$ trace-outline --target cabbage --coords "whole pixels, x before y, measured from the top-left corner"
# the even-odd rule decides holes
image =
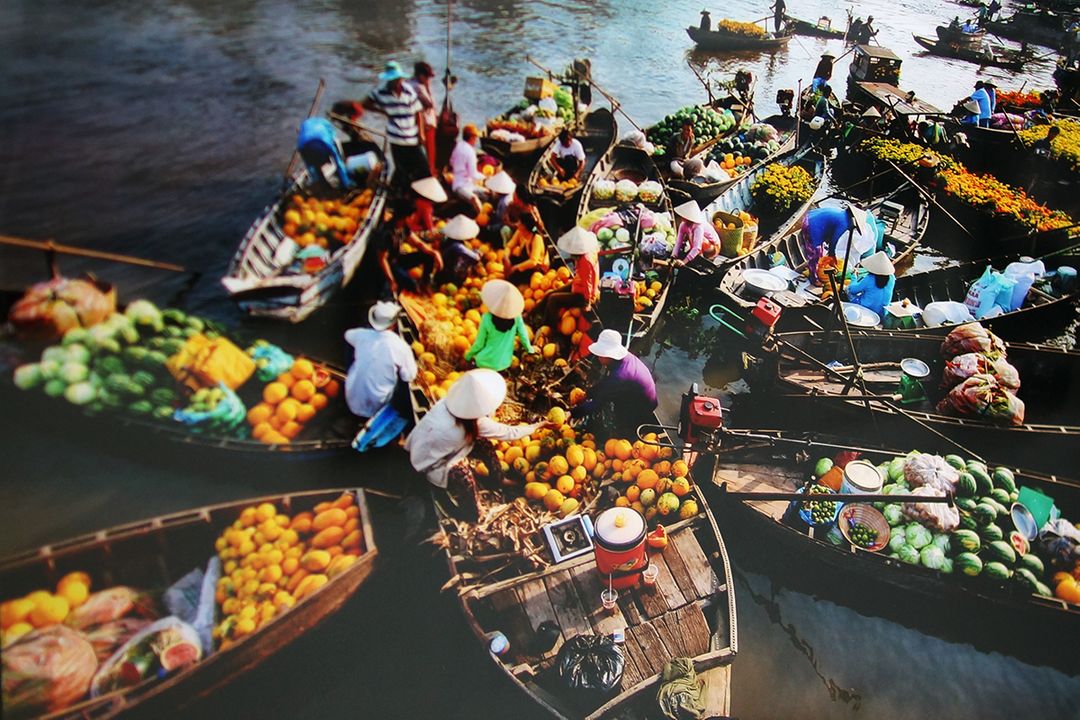
[[[14,370],[14,383],[19,389],[26,390],[34,388],[42,382],[44,378],[40,365],[35,363],[21,365]]]
[[[125,311],[124,316],[138,325],[143,325],[150,326],[159,331],[163,328],[163,319],[160,310],[151,302],[147,300],[141,299],[134,301],[128,305]]]
[[[902,514],[900,504],[896,503],[888,503],[884,508],[882,512],[889,525],[892,527],[896,527],[904,522],[904,518]]]
[[[914,549],[919,550],[931,544],[933,539],[932,534],[927,528],[918,523],[909,523],[904,530],[907,541]]]
[[[628,244],[630,241],[630,235],[629,231],[625,228],[619,228],[615,234],[615,238],[619,243],[624,244]]]
[[[66,346],[66,360],[76,362],[81,364],[85,364],[89,362],[91,355],[90,351],[83,345],[79,343],[73,343]]]
[[[84,405],[90,403],[95,399],[96,393],[92,385],[88,382],[81,382],[68,386],[64,392],[64,397],[71,403],[77,405]]]
[[[69,385],[82,382],[88,379],[89,373],[87,366],[81,363],[72,361],[67,361],[60,367],[59,378]]]
[[[941,549],[943,553],[948,554],[951,548],[950,535],[943,533],[935,533],[931,543]]]
[[[907,488],[904,487],[896,483],[886,484],[882,489],[882,494],[891,495],[895,494],[900,495],[909,494]]]
[[[43,377],[48,380],[58,378],[61,366],[61,362],[54,359],[44,359],[38,364]]]
[[[888,546],[891,552],[898,553],[902,546],[906,545],[906,539],[903,532],[896,532],[891,534]]]
[[[593,197],[598,200],[609,200],[615,195],[615,182],[608,180],[599,180],[594,184],[593,191]]]
[[[908,564],[917,565],[920,561],[920,552],[909,544],[903,543],[897,552],[901,561]]]
[[[57,363],[64,363],[68,358],[66,349],[60,346],[50,346],[43,351],[41,357],[41,361],[53,361]]]
[[[50,379],[45,385],[43,389],[46,395],[53,397],[58,397],[64,394],[67,387],[63,380],[57,379]]]
[[[919,560],[923,566],[935,570],[940,569],[946,557],[940,547],[933,544],[929,544],[923,548],[919,553]]]

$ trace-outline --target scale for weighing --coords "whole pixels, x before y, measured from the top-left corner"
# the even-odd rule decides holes
[[[929,376],[930,372],[929,366],[924,362],[915,358],[906,358],[901,361],[900,365],[902,372],[898,387],[898,392],[901,396],[900,403],[905,404],[911,404],[928,400],[922,381]]]

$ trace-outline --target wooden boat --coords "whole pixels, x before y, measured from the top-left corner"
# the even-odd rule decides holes
[[[851,356],[844,333],[829,331],[780,333],[778,353],[767,358],[763,367],[766,376],[774,375],[777,386],[790,395],[784,401],[790,408],[801,394],[815,409],[819,425],[824,411],[860,418],[865,429],[867,413],[872,411],[882,432],[905,432],[918,429],[911,417],[972,451],[994,456],[1005,462],[1050,473],[1063,457],[1070,457],[1080,439],[1080,386],[1074,380],[1080,372],[1080,353],[1044,345],[1007,342],[1007,359],[1018,371],[1022,382],[1018,395],[1026,407],[1024,425],[1007,427],[979,418],[948,415],[935,409],[941,396],[936,383],[942,375],[941,336],[914,333],[851,328],[851,337],[869,395],[890,395],[896,391],[901,375],[900,360],[915,357],[930,366],[930,378],[923,383],[929,400],[902,406],[907,416],[890,403],[870,402],[870,411],[862,400],[845,399],[845,373],[850,371]],[[841,367],[827,371],[809,358],[825,363],[836,361]]]
[[[908,299],[921,309],[933,302],[948,301],[963,302],[972,283],[982,275],[987,266],[988,262],[973,262],[917,273],[900,275],[896,278],[893,294],[894,300]],[[1047,316],[1058,311],[1067,311],[1080,296],[1080,290],[1075,289],[1065,294],[1057,295],[1033,285],[1020,309],[982,321],[983,325],[1001,337],[1008,339],[1024,337],[1034,330],[1045,335],[1045,321]],[[895,328],[894,332],[945,336],[952,330],[954,326],[927,327],[921,323],[911,328]],[[827,322],[824,317],[815,317],[819,323]],[[826,310],[822,315],[831,314],[831,309]]]
[[[824,38],[829,39],[845,39],[847,36],[847,28],[843,30],[821,25],[820,24],[787,16],[786,20],[788,24],[793,30],[794,34],[799,35]],[[849,14],[847,22],[847,27],[850,27],[851,16]]]
[[[605,586],[592,552],[536,570],[477,584],[458,593],[462,609],[477,641],[488,647],[492,633],[501,632],[510,643],[506,657],[490,656],[505,676],[547,713],[556,718],[622,719],[655,717],[657,691],[665,662],[676,657],[690,657],[703,688],[707,716],[727,716],[730,712],[731,664],[738,650],[737,621],[732,572],[725,544],[706,501],[701,499],[699,515],[668,526],[669,543],[661,552],[650,551],[650,560],[661,569],[654,589],[639,587],[620,589],[615,609],[606,612],[598,599]],[[609,634],[622,629],[626,640],[621,646],[626,667],[617,694],[602,698],[571,694],[558,678],[554,662],[563,643],[578,634]],[[478,560],[446,552],[452,578],[485,568]],[[535,627],[548,620],[556,625],[558,633],[554,646],[545,652],[538,652]]]
[[[705,207],[736,184],[747,175],[774,161],[782,155],[795,149],[796,136],[795,129],[795,119],[789,115],[774,115],[766,118],[763,122],[773,126],[780,132],[780,147],[774,152],[750,166],[745,174],[726,180],[714,182],[698,183],[678,178],[669,178],[668,183],[671,188],[696,201],[700,206]]]
[[[777,50],[786,46],[792,38],[794,33],[788,30],[777,33],[768,33],[763,37],[754,37],[714,31],[704,31],[697,27],[690,26],[686,28],[686,32],[696,45],[698,50],[711,51],[756,50]]]
[[[913,34],[914,41],[932,54],[972,62],[984,66],[998,67],[1018,71],[1023,69],[1026,61],[1030,56],[1024,55],[1019,51],[1006,48],[993,48],[988,44],[962,45],[924,37]]]
[[[631,246],[621,251],[601,251],[601,276],[619,256],[630,255],[632,277],[654,272],[663,286],[653,299],[651,306],[640,312],[633,310],[634,305],[631,297],[604,291],[597,310],[605,326],[620,329],[626,327],[629,337],[642,337],[650,331],[663,311],[671,286],[671,265],[663,260],[640,257],[636,243],[632,242]],[[601,200],[594,197],[595,183],[600,180],[632,180],[639,185],[647,180],[661,184],[662,194],[657,202],[644,205],[652,212],[666,216],[673,229],[676,225],[668,188],[652,156],[640,149],[632,146],[616,144],[598,162],[583,191],[577,217],[579,222],[589,211],[604,207],[617,207],[639,203],[620,203],[614,199]]]
[[[971,32],[966,32],[960,27],[956,27],[944,25],[940,25],[935,28],[937,38],[944,43],[966,46],[981,46],[985,39],[986,31],[981,28]]]
[[[545,149],[554,141],[557,135],[557,130],[540,136],[512,142],[492,137],[488,132],[479,139],[484,150],[505,161],[512,156],[520,156],[529,155]]]
[[[777,163],[789,166],[797,165],[808,171],[814,180],[815,192],[824,179],[827,163],[824,156],[807,144],[801,148],[789,150],[769,163],[758,163],[734,180],[723,193],[703,210],[707,218],[712,221],[717,212],[736,214],[743,210],[754,215],[754,202],[751,192],[752,185],[771,164]],[[812,197],[785,217],[779,218],[766,216],[759,218],[759,241],[755,243],[755,247],[772,244],[780,236],[793,230],[811,204]],[[727,257],[719,253],[711,258],[700,256],[683,268],[700,277],[711,277],[736,263],[739,257]],[[793,132],[788,139],[794,144]]]
[[[550,167],[553,163],[556,144],[550,143],[529,175],[527,189],[535,197],[544,199],[559,205],[567,203],[579,194],[602,156],[606,154],[616,140],[617,132],[617,124],[613,113],[605,108],[600,108],[589,113],[584,120],[583,129],[578,135],[586,155],[585,165],[581,175],[582,181],[577,185],[567,188],[555,187],[542,183],[540,179],[551,177]]]
[[[731,554],[739,564],[778,579],[783,586],[806,592],[874,616],[881,616],[955,641],[971,643],[981,650],[1004,652],[1036,664],[1050,664],[1072,674],[1080,670],[1080,663],[1071,640],[1080,630],[1080,606],[1031,594],[1018,584],[962,575],[958,571],[948,574],[888,558],[885,554],[852,550],[845,542],[837,545],[827,539],[824,532],[811,530],[798,519],[787,517],[788,501],[740,500],[733,493],[796,492],[807,481],[814,459],[853,449],[875,464],[903,454],[850,447],[850,440],[825,441],[786,433],[753,431],[743,438],[734,433],[723,442],[741,445],[717,457],[710,497],[719,522],[732,539]],[[1077,485],[1062,478],[1017,470],[1016,484],[1049,493],[1066,517],[1076,517],[1080,509]]]
[[[328,302],[335,292],[350,282],[364,255],[372,233],[381,221],[388,193],[389,167],[382,150],[375,143],[363,143],[358,153],[375,152],[379,159],[379,170],[368,173],[363,187],[340,196],[342,202],[349,202],[360,193],[371,192],[371,200],[365,215],[348,241],[332,251],[324,267],[312,273],[293,269],[296,245],[284,232],[287,201],[294,195],[320,194],[320,190],[312,182],[305,169],[300,169],[283,195],[267,207],[247,232],[230,264],[222,283],[229,294],[244,312],[254,316],[284,319],[294,323],[301,321]]]
[[[852,102],[877,108],[882,112],[887,110],[900,115],[939,115],[942,111],[927,102],[915,97],[915,93],[901,90],[898,86],[902,59],[886,47],[867,45],[856,45],[847,81],[847,99]]]
[[[1058,50],[1066,41],[1068,36],[1065,26],[1068,21],[1061,15],[1048,11],[1018,9],[1012,16],[987,22],[986,27],[988,31],[1000,37],[1019,42],[1030,42]]]
[[[748,309],[756,305],[759,297],[745,291],[744,272],[751,269],[767,270],[773,266],[772,256],[778,253],[786,258],[786,266],[800,275],[807,272],[806,257],[800,240],[799,227],[804,211],[792,219],[788,226],[774,234],[767,242],[760,244],[749,254],[733,262],[718,284],[718,288],[726,304],[735,308]],[[919,193],[911,192],[904,203],[894,199],[895,194],[880,197],[859,206],[871,212],[885,226],[884,243],[893,252],[893,264],[902,268],[911,259],[926,231],[929,220],[929,206]],[[785,309],[789,323],[793,316],[820,305],[821,289],[812,287],[803,292],[784,291],[772,294],[773,300]],[[820,202],[845,202],[833,199]]]
[[[159,681],[150,681],[70,706],[48,717],[103,718],[129,714],[148,717],[172,714],[209,695],[255,667],[338,611],[373,571],[378,552],[363,489],[310,491],[257,498],[200,508],[123,525],[29,551],[0,561],[0,576],[6,597],[16,597],[43,587],[53,588],[61,576],[76,569],[90,574],[95,590],[115,585],[162,590],[192,570],[204,568],[215,552],[215,539],[238,518],[243,508],[269,501],[290,515],[313,508],[317,503],[337,500],[345,492],[353,492],[359,511],[359,527],[362,533],[362,551],[354,564],[288,610],[277,615],[254,632],[202,658],[200,662],[178,670]]]

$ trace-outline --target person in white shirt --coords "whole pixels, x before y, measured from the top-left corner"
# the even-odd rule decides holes
[[[446,489],[453,501],[475,511],[475,480],[467,459],[480,439],[509,441],[529,436],[542,427],[551,427],[552,423],[544,422],[514,426],[503,424],[489,417],[499,408],[506,396],[506,382],[499,373],[488,369],[474,369],[461,376],[442,399],[420,420],[404,443],[413,468],[426,476],[429,482],[439,488]]]
[[[579,179],[584,167],[586,159],[585,153],[581,142],[572,136],[569,130],[564,128],[560,133],[556,145],[554,156],[556,177],[562,181],[570,179]]]
[[[459,198],[472,206],[478,214],[481,209],[481,202],[478,196],[478,189],[477,182],[484,179],[484,175],[478,171],[477,162],[476,146],[479,140],[479,133],[475,125],[466,124],[462,131],[462,137],[456,144],[450,156],[450,165],[453,178],[451,187],[454,194]]]
[[[399,381],[406,383],[412,382],[416,377],[418,370],[414,354],[409,346],[392,328],[401,308],[397,303],[380,301],[371,307],[368,314],[370,328],[356,328],[346,331],[344,338],[354,349],[354,360],[348,371],[345,383],[345,396],[349,410],[359,417],[371,418],[392,399]]]

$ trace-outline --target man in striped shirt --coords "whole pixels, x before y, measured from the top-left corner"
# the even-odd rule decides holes
[[[405,75],[396,61],[390,61],[378,78],[382,85],[371,92],[362,105],[367,109],[384,114],[387,118],[386,130],[395,167],[394,180],[399,187],[407,187],[412,181],[429,175],[430,171],[421,141],[425,132],[422,103],[414,89],[404,82]]]

